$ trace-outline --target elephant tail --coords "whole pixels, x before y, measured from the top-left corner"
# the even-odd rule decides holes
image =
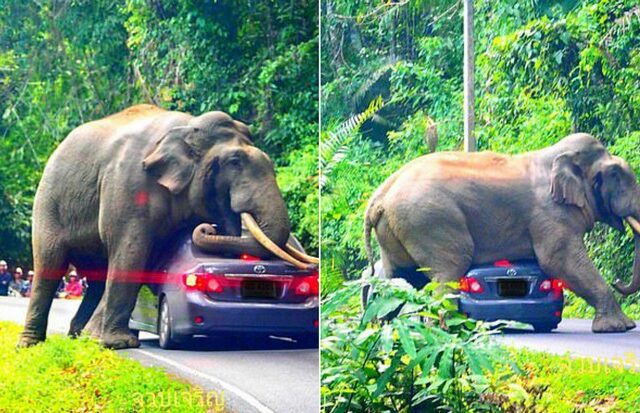
[[[371,270],[371,276],[373,276],[375,272],[374,267],[374,256],[372,247],[371,242],[371,234],[372,230],[377,224],[381,216],[383,211],[382,206],[376,203],[375,196],[370,202],[366,210],[364,220],[364,236],[365,246],[367,257]]]

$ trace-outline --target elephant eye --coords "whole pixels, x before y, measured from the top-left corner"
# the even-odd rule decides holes
[[[241,161],[239,157],[235,156],[233,156],[224,161],[223,165],[233,167],[238,167],[241,165]]]

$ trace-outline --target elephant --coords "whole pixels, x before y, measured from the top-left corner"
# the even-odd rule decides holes
[[[244,253],[263,258],[279,256],[299,267],[307,267],[312,258],[300,253],[297,259],[286,252],[291,226],[285,202],[276,182],[273,162],[265,153],[253,145],[248,127],[223,112],[214,111],[195,116],[150,105],[136,105],[110,116],[84,124],[75,129],[61,142],[48,161],[36,192],[33,209],[32,235],[35,276],[24,329],[17,344],[21,348],[45,340],[48,315],[60,278],[71,264],[81,273],[88,274],[89,288],[68,330],[71,336],[84,330],[107,347],[117,349],[140,346],[137,336],[129,330],[128,323],[140,286],[156,247],[169,239],[175,231],[204,222],[211,222],[222,235],[199,236],[197,244],[210,251],[222,253]],[[242,235],[243,223],[255,236]]]
[[[598,221],[624,232],[623,219],[632,227],[635,249],[632,279],[627,285],[617,279],[612,286],[624,296],[640,291],[640,187],[630,166],[621,158],[611,155],[597,139],[586,133],[572,134],[545,148],[523,154],[505,155],[487,151],[471,153],[455,152],[438,152],[414,159],[390,176],[371,196],[365,213],[364,238],[369,261],[373,264],[371,233],[373,229],[379,245],[384,277],[402,277],[418,289],[431,280],[443,283],[455,282],[473,266],[502,260],[536,259],[544,272],[562,280],[566,286],[596,309],[591,331],[598,333],[627,331],[634,328],[636,324],[623,313],[611,290],[588,256],[583,237]]]

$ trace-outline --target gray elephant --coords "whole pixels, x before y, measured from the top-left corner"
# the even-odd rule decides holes
[[[545,149],[511,156],[489,152],[471,153],[444,152],[427,155],[412,161],[388,178],[371,197],[365,216],[365,241],[369,258],[372,263],[371,232],[373,228],[380,247],[384,273],[405,279],[418,288],[424,286],[429,278],[442,282],[456,281],[473,265],[500,260],[537,259],[543,271],[563,280],[569,288],[595,308],[596,314],[592,326],[593,332],[621,332],[634,328],[636,324],[623,314],[612,292],[588,256],[583,237],[599,220],[623,232],[623,219],[629,223],[634,232],[635,256],[632,281],[626,286],[618,280],[613,286],[625,296],[640,290],[640,189],[633,171],[623,159],[610,155],[600,142],[588,134],[574,134]],[[429,268],[428,275],[420,272],[416,268]]]
[[[45,339],[48,313],[60,279],[70,264],[89,277],[89,288],[71,324],[70,334],[77,334],[84,329],[111,349],[139,346],[138,338],[128,329],[128,322],[153,249],[178,229],[204,221],[215,223],[221,236],[199,228],[195,233],[198,245],[215,252],[242,252],[261,257],[277,255],[300,267],[308,265],[285,251],[290,233],[290,223],[285,203],[276,182],[273,164],[267,155],[252,144],[247,126],[222,112],[209,112],[196,117],[185,113],[167,111],[151,105],[137,105],[111,116],[82,125],[71,132],[49,159],[36,193],[33,210],[33,246],[35,277],[25,325],[18,346],[29,346]],[[255,237],[242,236],[242,221]],[[298,258],[311,258],[299,253]]]

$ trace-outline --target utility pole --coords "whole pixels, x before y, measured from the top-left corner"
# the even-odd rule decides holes
[[[464,15],[463,19],[464,29],[464,56],[463,71],[464,93],[464,148],[465,152],[476,152],[477,146],[474,131],[475,120],[474,107],[475,102],[474,91],[474,42],[473,33],[474,29],[473,21],[474,9],[473,0],[464,0]]]

